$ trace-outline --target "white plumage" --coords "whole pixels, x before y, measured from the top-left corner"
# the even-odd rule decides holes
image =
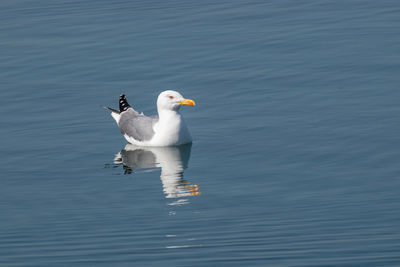
[[[125,94],[120,96],[120,111],[109,108],[114,112],[110,113],[117,123],[122,133],[128,142],[135,145],[144,146],[171,146],[184,144],[192,142],[192,138],[190,134],[184,119],[180,113],[179,110],[182,105],[194,106],[195,102],[190,99],[185,99],[179,92],[168,90],[163,92],[158,96],[157,103],[158,116],[153,116],[151,117],[140,114],[131,107],[126,100]]]

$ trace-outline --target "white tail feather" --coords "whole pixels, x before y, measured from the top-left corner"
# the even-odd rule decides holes
[[[117,123],[118,124],[119,124],[120,116],[120,114],[113,112],[111,112],[111,115]]]

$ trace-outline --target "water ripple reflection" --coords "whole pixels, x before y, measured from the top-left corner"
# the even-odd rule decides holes
[[[188,199],[181,199],[190,196],[200,196],[199,185],[190,183],[190,182],[184,179],[184,170],[187,168],[191,152],[191,144],[171,147],[140,147],[128,144],[115,156],[114,163],[118,165],[123,165],[125,174],[129,174],[134,173],[135,170],[149,171],[161,168],[161,174],[160,176],[166,199],[171,199],[182,198],[168,204],[172,206],[188,204]]]

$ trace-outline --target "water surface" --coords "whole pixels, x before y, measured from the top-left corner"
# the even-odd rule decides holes
[[[399,5],[397,1],[269,1],[218,1],[175,1],[171,2],[145,1],[21,1],[0,2],[0,45],[1,115],[0,242],[0,266],[371,266],[396,266],[400,264],[400,181],[399,100],[400,44]],[[149,115],[156,113],[155,102],[158,92],[172,88],[196,101],[196,107],[181,109],[195,140],[191,146],[161,149],[140,149],[128,146],[109,114],[101,105],[117,106],[119,94],[126,93],[130,105]]]

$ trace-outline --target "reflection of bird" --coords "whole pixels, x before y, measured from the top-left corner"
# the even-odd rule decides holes
[[[122,133],[129,143],[142,146],[171,146],[189,143],[192,141],[189,131],[183,118],[179,112],[179,108],[183,105],[195,106],[195,102],[190,99],[184,99],[180,93],[170,90],[162,92],[158,97],[157,104],[158,116],[153,116],[151,117],[140,114],[129,105],[124,94],[120,95],[119,106],[119,110],[107,107],[105,107],[112,111],[111,115],[116,121]]]
[[[161,179],[163,186],[164,193],[166,194],[166,198],[178,198],[188,196],[194,196],[200,194],[198,185],[191,184],[183,179],[184,168],[185,170],[187,168],[191,150],[191,144],[169,147],[139,147],[128,143],[123,150],[118,153],[115,159],[115,163],[122,163],[127,170],[126,172],[129,173],[136,169],[156,168],[155,167],[161,168]]]

